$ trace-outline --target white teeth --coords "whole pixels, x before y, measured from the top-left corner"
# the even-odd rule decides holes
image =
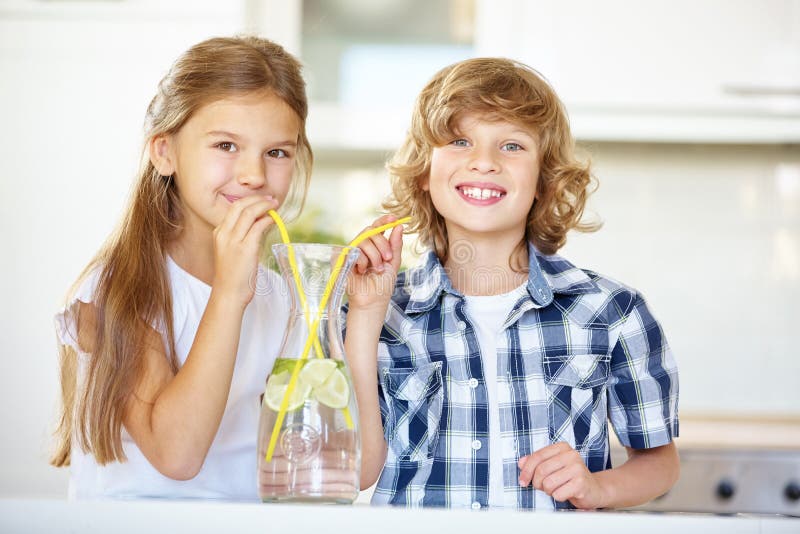
[[[461,189],[464,195],[470,198],[483,200],[491,198],[499,198],[503,195],[501,192],[494,189],[485,189],[474,187],[463,187]]]

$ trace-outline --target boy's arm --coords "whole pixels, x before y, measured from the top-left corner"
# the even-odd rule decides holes
[[[635,449],[627,447],[628,460],[617,468],[591,473],[586,466],[579,453],[566,443],[560,442],[543,448],[519,461],[521,485],[525,486],[532,483],[535,488],[544,491],[558,501],[570,501],[576,508],[585,509],[630,507],[645,503],[665,493],[678,480],[680,465],[677,450],[673,442],[662,446],[649,449]]]
[[[678,479],[680,471],[680,463],[676,445],[672,442],[666,445],[649,449],[634,449],[627,447],[628,461],[616,468],[595,473],[593,475],[601,490],[602,497],[597,508],[618,508],[634,506],[647,502],[667,492]]]
[[[377,375],[377,347],[384,314],[380,314],[369,310],[351,308],[347,315],[347,333],[345,341],[345,350],[350,364],[358,407],[360,429],[362,444],[361,488],[366,489],[375,483],[383,467],[386,458],[387,446],[384,436],[379,404]]]
[[[396,226],[387,238],[380,234],[360,243],[361,254],[355,265],[348,281],[348,310],[346,323],[345,349],[353,378],[356,397],[358,405],[362,448],[361,488],[365,489],[373,485],[380,474],[386,458],[387,446],[384,436],[378,392],[377,352],[381,329],[394,288],[397,272],[400,266],[402,246],[402,226]],[[393,216],[387,215],[376,220],[371,227],[379,227],[394,220]]]

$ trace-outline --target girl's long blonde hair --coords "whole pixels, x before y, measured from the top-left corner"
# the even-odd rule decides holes
[[[420,244],[434,249],[443,264],[447,259],[449,246],[444,219],[436,210],[429,194],[420,186],[430,171],[432,149],[450,142],[455,136],[454,127],[460,116],[466,113],[479,113],[489,120],[504,120],[521,126],[535,135],[539,144],[540,172],[535,200],[529,212],[525,236],[511,257],[516,258],[530,240],[544,254],[553,254],[564,244],[568,230],[592,231],[600,225],[580,222],[593,182],[589,164],[577,160],[574,151],[574,141],[563,104],[548,83],[534,70],[519,62],[502,58],[474,58],[448,66],[436,73],[417,97],[410,127],[404,141],[388,165],[392,180],[392,194],[382,207],[399,217],[412,217],[408,232],[418,233]]]
[[[56,466],[69,466],[73,437],[84,451],[93,454],[98,464],[125,460],[120,437],[124,408],[142,371],[141,351],[147,331],[153,326],[163,330],[170,364],[175,373],[179,369],[174,345],[171,293],[165,265],[166,245],[179,234],[183,223],[180,198],[172,177],[161,176],[150,161],[147,146],[155,136],[175,134],[199,108],[218,99],[246,93],[265,92],[278,96],[294,110],[301,121],[294,180],[282,210],[286,219],[298,213],[304,203],[313,157],[305,132],[307,101],[300,63],[279,45],[257,37],[212,38],[195,45],[178,58],[162,81],[146,112],[144,146],[140,167],[126,211],[118,226],[72,287],[66,302],[71,301],[81,283],[93,270],[99,273],[93,303],[96,315],[93,349],[88,361],[82,389],[77,390],[77,354],[71,347],[59,345],[62,395],[61,415],[56,433],[57,445],[50,462]],[[73,306],[76,315],[80,306]]]

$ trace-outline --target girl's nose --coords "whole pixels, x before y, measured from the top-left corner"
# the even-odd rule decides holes
[[[477,148],[472,152],[472,157],[469,163],[470,170],[471,170],[484,174],[496,173],[499,169],[499,164],[492,150],[485,148],[483,149]]]
[[[266,182],[266,169],[261,160],[256,161],[247,161],[242,163],[237,171],[237,181],[244,186],[255,189],[262,187]]]

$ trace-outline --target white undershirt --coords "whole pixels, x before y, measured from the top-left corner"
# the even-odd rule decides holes
[[[501,437],[499,404],[498,397],[498,376],[497,341],[502,326],[516,303],[526,290],[526,286],[522,285],[508,293],[488,296],[465,296],[467,312],[472,321],[480,348],[487,391],[489,420],[489,496],[488,503],[490,507],[504,507],[503,453]]]

